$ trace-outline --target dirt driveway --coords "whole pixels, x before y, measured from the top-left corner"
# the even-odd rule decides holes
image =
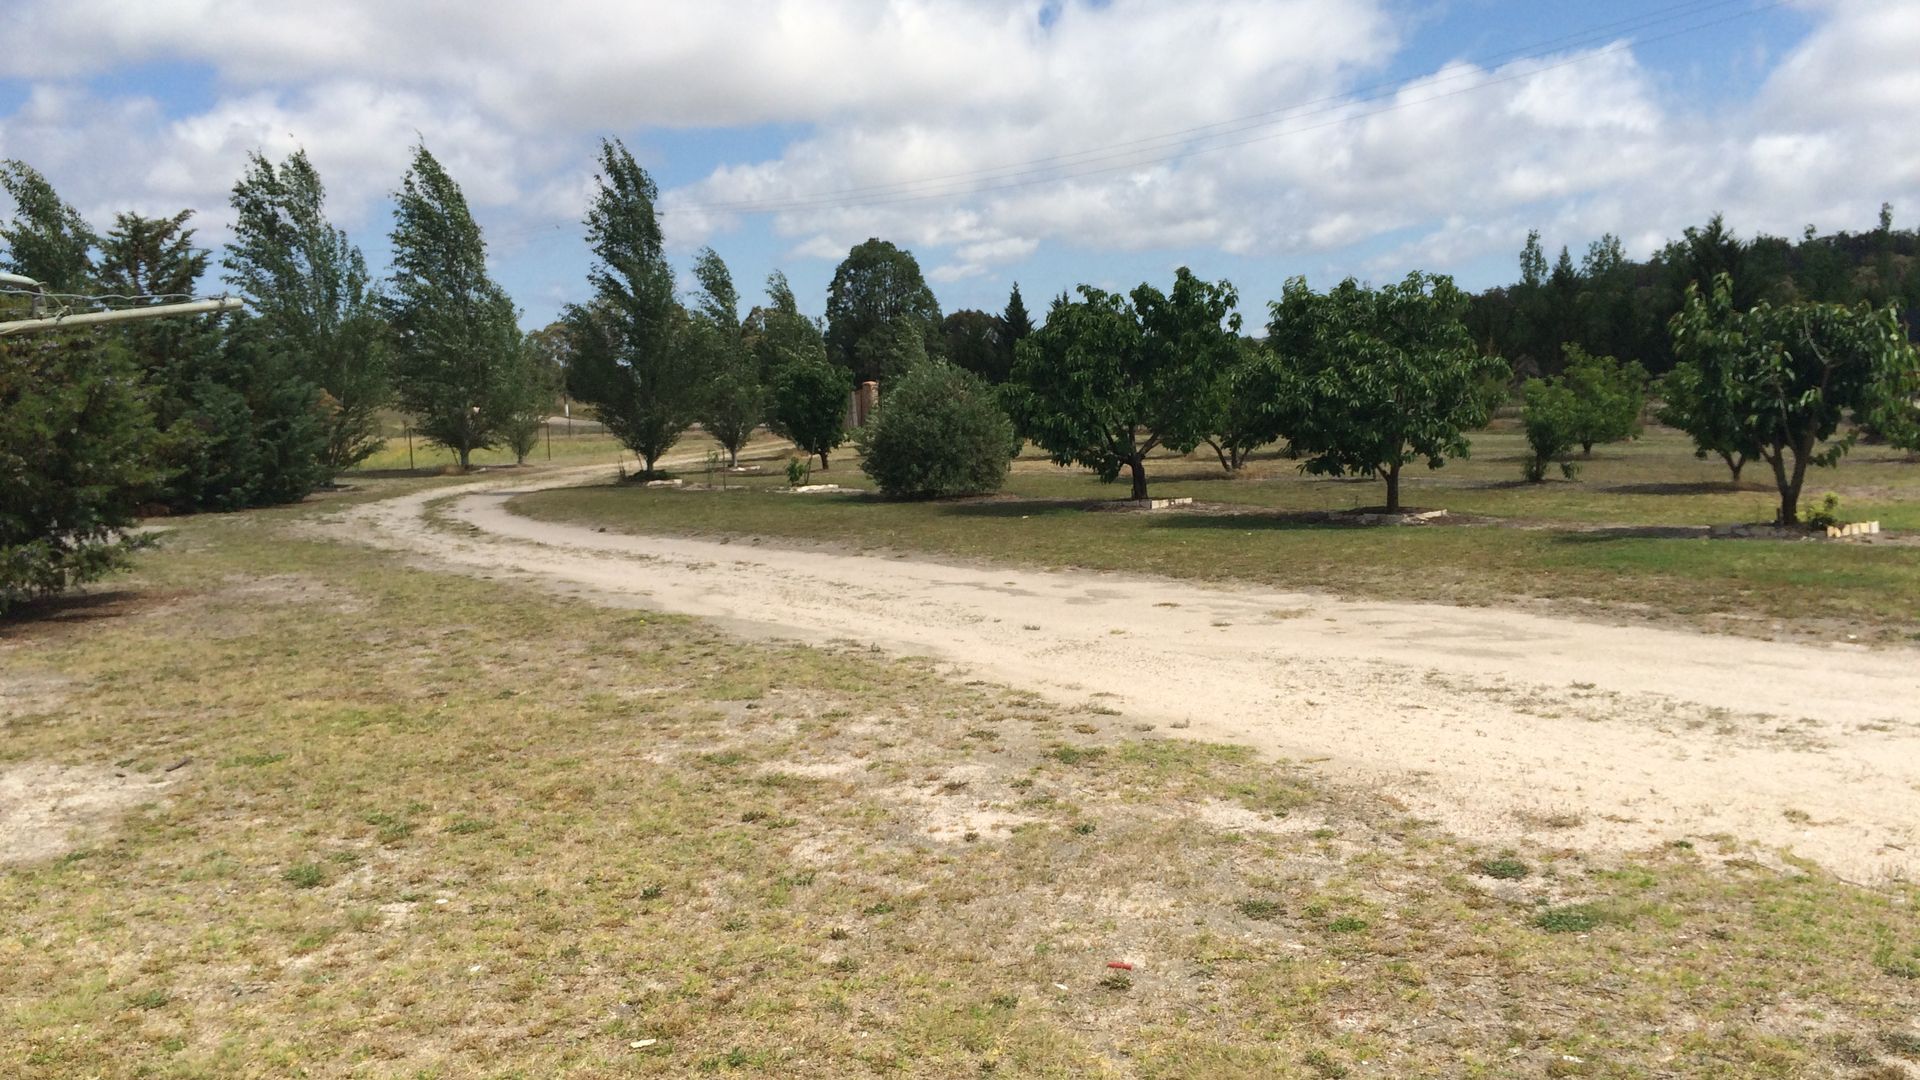
[[[960,676],[990,679],[1130,722],[1318,764],[1332,780],[1369,784],[1460,835],[1495,843],[1523,835],[1553,846],[1617,849],[1724,835],[1809,858],[1856,882],[1920,873],[1920,651],[1778,643],[1557,618],[1515,611],[1341,600],[1319,595],[1207,586],[1114,574],[973,567],[895,557],[784,549],[746,542],[626,535],[528,520],[504,509],[513,494],[603,476],[601,468],[486,481],[363,505],[343,515],[333,532],[479,574],[524,576],[593,602],[636,605],[709,618],[742,633],[819,643],[840,638],[951,663]],[[428,521],[429,504],[439,502],[454,528]]]

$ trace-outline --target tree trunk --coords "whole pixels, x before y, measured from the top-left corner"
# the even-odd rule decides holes
[[[460,470],[464,472],[468,471],[470,467],[470,458],[471,448],[464,445],[457,448],[457,452]]]
[[[738,468],[738,447],[728,447],[729,457],[729,468]]]
[[[823,450],[818,454],[821,464],[821,471],[829,471],[829,461],[828,452]]]
[[[1731,486],[1737,489],[1740,484],[1741,473],[1746,462],[1743,455],[1738,455],[1722,452],[1721,456],[1729,468],[1731,475]]]
[[[1582,453],[1583,459],[1591,459],[1592,453],[1593,443],[1582,441]]]
[[[1779,525],[1799,525],[1798,505],[1802,492],[1811,451],[1810,446],[1803,450],[1797,447],[1792,450],[1793,459],[1790,475],[1785,467],[1784,456],[1788,452],[1784,449],[1777,451],[1772,460],[1781,496]]]
[[[1785,526],[1798,524],[1797,509],[1798,490],[1791,482],[1787,474],[1784,448],[1775,448],[1774,453],[1764,455],[1773,471],[1780,500],[1775,524]]]
[[[1147,480],[1143,456],[1138,456],[1128,461],[1128,466],[1131,473],[1131,498],[1136,501],[1145,501],[1148,497]]]
[[[651,481],[655,475],[655,463],[657,460],[657,455],[646,455],[643,457],[644,465],[644,479]]]
[[[1397,459],[1389,467],[1386,478],[1387,492],[1386,511],[1390,513],[1398,513],[1401,507],[1400,500],[1400,476],[1402,465]]]
[[[1237,463],[1231,460],[1227,452],[1220,444],[1209,441],[1208,444],[1214,449],[1225,471],[1231,474],[1235,469]]]

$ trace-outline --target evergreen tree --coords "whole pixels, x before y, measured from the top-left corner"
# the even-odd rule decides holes
[[[1000,319],[998,343],[1002,354],[1003,371],[1011,371],[1018,343],[1031,336],[1036,330],[1025,304],[1017,281],[1012,287],[1007,305]]]
[[[54,594],[120,568],[140,542],[127,533],[137,522],[137,511],[159,478],[150,461],[154,430],[130,362],[105,348],[95,335],[66,333],[0,339],[0,475],[8,479],[0,488],[0,614],[27,600]]]
[[[397,197],[395,226],[391,235],[393,270],[384,304],[392,332],[392,372],[399,405],[414,416],[422,434],[456,452],[461,469],[469,468],[471,451],[500,444],[507,423],[523,400],[520,335],[512,301],[487,272],[483,237],[457,184],[423,145],[417,147]]]
[[[697,416],[701,402],[699,355],[688,316],[675,299],[673,275],[666,261],[655,207],[656,185],[619,140],[603,140],[599,160],[598,189],[586,219],[588,244],[596,257],[588,275],[595,296],[589,304],[571,306],[565,316],[572,336],[568,387],[573,396],[592,405],[602,423],[642,460],[647,477]]]
[[[766,414],[767,396],[757,362],[745,338],[745,326],[738,314],[738,295],[724,261],[709,247],[696,257],[695,276],[699,286],[693,321],[694,345],[704,384],[697,416],[703,428],[728,454],[730,467],[738,464],[738,455]]]
[[[784,275],[776,270],[767,279],[769,303],[751,318],[748,341],[768,387],[768,423],[776,433],[794,442],[802,452],[820,458],[822,470],[829,468],[829,454],[845,441],[851,373],[830,361],[820,324],[801,313]]]
[[[0,163],[0,186],[15,203],[15,217],[0,229],[0,240],[7,250],[1,266],[8,272],[32,278],[54,292],[84,292],[94,281],[93,253],[99,238],[75,208],[62,201],[45,177],[26,163],[10,159]]]
[[[389,400],[387,341],[363,255],[324,215],[325,186],[304,151],[297,151],[277,166],[256,152],[230,195],[235,215],[234,233],[222,259],[226,280],[246,301],[255,318],[244,325],[258,339],[247,344],[322,390],[328,418],[322,462],[330,473],[350,468],[382,446],[377,413]]]

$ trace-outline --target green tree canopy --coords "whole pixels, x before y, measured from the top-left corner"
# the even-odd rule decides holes
[[[137,522],[137,509],[159,483],[150,446],[155,433],[130,362],[103,348],[93,335],[53,334],[0,339],[0,475],[8,479],[0,488],[0,614],[27,600],[54,594],[118,569],[139,543],[127,533]]]
[[[0,241],[6,250],[0,268],[34,279],[56,292],[85,292],[94,282],[93,252],[99,241],[93,229],[72,206],[64,202],[43,175],[23,162],[10,159],[0,163],[0,188],[12,199],[15,209],[13,218],[0,227]]]
[[[233,235],[222,258],[225,280],[246,300],[253,318],[242,325],[255,352],[276,356],[278,362],[323,391],[328,417],[323,463],[333,473],[352,467],[383,445],[377,412],[389,402],[387,335],[363,254],[325,215],[325,188],[305,151],[297,151],[277,165],[255,152],[230,196],[235,215]]]
[[[1646,405],[1648,379],[1644,368],[1634,362],[1623,363],[1611,356],[1593,356],[1577,344],[1568,343],[1561,380],[1577,402],[1573,433],[1585,456],[1590,457],[1593,445],[1622,441],[1637,436],[1641,429],[1641,415]]]
[[[1399,511],[1402,466],[1423,458],[1432,469],[1469,452],[1468,430],[1484,425],[1491,409],[1484,388],[1488,376],[1504,376],[1504,360],[1480,355],[1461,321],[1466,302],[1449,277],[1415,272],[1399,283],[1375,289],[1349,279],[1326,294],[1314,293],[1300,277],[1286,282],[1281,300],[1272,304],[1268,339],[1288,371],[1291,391],[1275,404],[1282,414],[1280,429],[1306,458],[1304,469],[1313,474],[1378,476],[1386,479],[1388,512]]]
[[[995,386],[1004,383],[1010,370],[1011,349],[1003,347],[1005,325],[999,317],[979,310],[965,309],[948,314],[941,324],[942,350],[946,360]]]
[[[653,475],[657,462],[678,440],[699,412],[701,388],[698,352],[688,340],[692,330],[688,314],[675,299],[673,274],[665,259],[655,205],[658,188],[619,139],[602,141],[595,195],[586,216],[587,240],[595,258],[588,276],[594,294],[591,303],[569,307],[566,316],[572,344],[567,386],[575,397],[592,405],[600,421],[643,461],[646,476]]]
[[[1235,473],[1254,451],[1281,438],[1280,418],[1285,412],[1275,404],[1290,391],[1280,360],[1261,342],[1239,337],[1231,356],[1221,358],[1226,366],[1213,370],[1210,412],[1213,418],[1202,441],[1213,449],[1227,473]]]
[[[392,233],[393,267],[384,304],[393,335],[393,379],[400,406],[415,417],[421,433],[456,452],[461,468],[469,467],[471,451],[500,444],[507,421],[523,403],[523,382],[517,369],[523,358],[515,309],[509,297],[487,272],[485,243],[460,188],[424,145],[416,146],[411,165],[396,196],[395,226]]]
[[[828,295],[826,342],[830,359],[853,372],[855,381],[882,380],[905,371],[913,362],[913,352],[903,346],[904,327],[919,337],[921,353],[934,355],[939,349],[940,308],[912,253],[874,237],[852,248],[833,276]]]
[[[1835,466],[1853,442],[1853,434],[1839,435],[1848,415],[1870,416],[1912,380],[1915,357],[1894,308],[1799,302],[1777,306],[1761,301],[1745,312],[1737,308],[1732,280],[1723,273],[1715,278],[1710,296],[1692,287],[1686,305],[1672,322],[1675,353],[1693,368],[1696,384],[1724,397],[1725,420],[1732,443],[1752,448],[1772,468],[1780,498],[1777,521],[1785,526],[1799,523],[1799,499],[1808,468]]]
[[[1131,498],[1147,499],[1146,456],[1161,445],[1185,454],[1213,427],[1213,374],[1235,349],[1237,294],[1229,282],[1208,283],[1181,267],[1170,293],[1142,284],[1127,298],[1082,285],[1079,301],[1063,297],[1051,309],[1046,324],[1020,345],[1006,397],[1018,432],[1042,448],[1059,464],[1082,464],[1110,482],[1125,468],[1131,474]]]
[[[695,265],[696,291],[690,338],[702,384],[697,415],[703,429],[727,451],[730,466],[737,465],[739,453],[766,415],[767,395],[758,363],[746,338],[746,329],[738,313],[738,295],[725,262],[709,247],[698,255]]]

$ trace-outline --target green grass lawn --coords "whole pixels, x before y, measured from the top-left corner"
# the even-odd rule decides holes
[[[0,1076],[15,1077],[746,1075],[787,1076],[1890,1076],[1920,1058],[1920,888],[1865,889],[1707,837],[1618,859],[1557,848],[1482,851],[1367,793],[1321,784],[1308,763],[1264,762],[1243,749],[1168,740],[1105,709],[1075,712],[868,653],[738,642],[690,620],[583,606],[523,586],[438,574],[356,546],[313,540],[300,526],[340,502],[441,482],[374,478],[303,508],[186,518],[110,587],[0,624],[0,775],[46,768],[137,797],[53,836],[63,849],[0,867]],[[1220,531],[1080,513],[1146,554],[1205,544]],[[721,515],[757,496],[649,496],[624,490],[594,496]],[[780,500],[808,515],[920,514],[928,508]],[[1450,542],[1467,530],[1368,534],[1367,544]],[[975,531],[1027,529],[1017,516],[971,517]],[[949,530],[937,517],[907,517],[891,528]]]
[[[1746,633],[1910,641],[1920,630],[1920,546],[1723,541],[1661,534],[1663,529],[1771,519],[1776,497],[1759,466],[1750,466],[1742,489],[1731,489],[1724,466],[1694,459],[1683,436],[1659,430],[1637,442],[1598,448],[1575,482],[1524,483],[1518,479],[1522,438],[1510,430],[1476,435],[1474,457],[1432,472],[1420,469],[1403,481],[1405,502],[1469,515],[1472,525],[1358,529],[1302,519],[1301,512],[1378,506],[1384,495],[1379,481],[1306,478],[1292,462],[1265,456],[1229,479],[1208,453],[1150,463],[1154,496],[1190,496],[1211,508],[1150,514],[1088,512],[1095,502],[1125,497],[1126,488],[1028,456],[1017,462],[1004,498],[898,503],[871,495],[795,497],[770,493],[785,480],[772,475],[729,482],[744,492],[666,492],[607,486],[535,493],[513,501],[516,511],[551,520],[590,522],[628,531],[764,536],[862,549],[904,550],[1039,565],[1125,570],[1212,581],[1240,581],[1369,597],[1479,604],[1554,602],[1571,609],[1626,618],[1671,618]],[[1878,519],[1889,530],[1920,530],[1920,466],[1882,449],[1858,448],[1839,469],[1814,473],[1806,502],[1835,491],[1848,519]],[[850,448],[814,480],[870,488]]]

